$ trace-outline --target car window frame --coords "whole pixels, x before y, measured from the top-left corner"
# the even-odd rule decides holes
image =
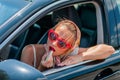
[[[103,39],[104,41],[103,32],[103,27],[102,16],[101,11],[99,6],[96,2],[92,1],[88,1],[86,2],[82,2],[79,4],[84,4],[91,3],[95,6],[96,10],[97,26],[97,32],[98,30],[97,35],[97,44],[104,43]],[[77,66],[83,64],[90,62],[94,61],[93,60],[89,60],[87,61],[86,61],[73,65],[65,67],[60,68],[62,69],[58,68],[60,69],[56,70],[58,69],[54,69],[43,72],[44,75],[49,75],[53,73],[53,74],[59,71],[63,70]],[[72,5],[74,5],[73,3]],[[77,2],[77,4],[78,4],[78,3]],[[68,6],[69,6],[69,5],[68,4]],[[62,8],[62,7],[61,6],[61,8]],[[98,27],[99,27],[99,28],[98,29]]]
[[[56,6],[54,4],[56,3],[53,3],[53,5],[51,3],[50,8],[48,5],[46,9],[44,8],[42,12],[42,10],[40,10],[35,14],[32,16],[21,25],[20,26],[15,32],[13,35],[10,36],[14,36],[17,32],[22,31],[23,32],[27,29],[38,20],[41,18],[43,17],[41,16],[44,16],[52,11],[54,11],[61,8],[62,7],[62,6],[67,5],[66,7],[77,3],[70,3],[62,5],[61,6],[61,7],[52,8],[50,9],[51,5],[53,6]],[[86,1],[88,2],[81,2],[81,4],[85,4],[90,3],[94,4],[97,9],[96,8],[96,12],[97,16],[96,14],[97,20],[97,27],[101,27],[97,29],[100,29],[96,31],[98,31],[97,34],[97,44],[102,43],[103,43],[103,30],[101,13],[99,5],[95,2],[93,1],[88,1],[90,2]],[[49,72],[48,70],[47,74],[44,72],[42,73],[45,75],[51,74],[54,73],[59,72],[57,71],[63,70],[77,66],[88,62],[91,62],[91,59],[90,61],[86,61],[75,65],[65,67],[55,71],[51,73],[51,70],[49,74]],[[43,12],[45,11],[48,7],[50,10],[49,11]],[[43,13],[44,12],[44,13],[45,14],[41,14]],[[40,13],[41,15],[39,15]],[[25,27],[26,27],[25,29],[24,27]],[[24,29],[23,31],[23,27]]]

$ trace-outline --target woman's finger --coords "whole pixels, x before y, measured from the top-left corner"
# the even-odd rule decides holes
[[[45,60],[47,56],[47,54],[45,53],[42,58],[42,60]]]
[[[63,66],[67,65],[67,63],[69,60],[69,58],[68,58],[59,64],[57,65],[59,66]]]

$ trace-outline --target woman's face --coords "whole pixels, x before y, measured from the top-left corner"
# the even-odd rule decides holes
[[[54,56],[60,55],[63,54],[69,49],[73,48],[71,46],[71,48],[68,46],[69,47],[64,47],[64,48],[60,46],[59,45],[58,40],[60,42],[62,40],[64,40],[66,44],[71,45],[72,45],[72,43],[76,40],[73,39],[74,35],[71,31],[70,33],[70,30],[65,26],[60,26],[62,27],[58,27],[53,31],[58,35],[58,39],[54,40],[54,41],[49,38],[48,37],[47,45],[49,49],[52,48],[54,50],[53,55]],[[60,39],[61,40],[59,40],[59,39]]]

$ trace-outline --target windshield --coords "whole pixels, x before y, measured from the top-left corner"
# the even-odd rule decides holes
[[[29,2],[28,1],[22,0],[0,0],[0,25],[1,25],[12,16],[21,9],[25,6],[27,6],[25,5]]]

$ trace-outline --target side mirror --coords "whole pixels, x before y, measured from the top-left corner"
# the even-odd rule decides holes
[[[0,79],[5,80],[46,80],[46,77],[38,70],[33,67],[26,64],[22,62],[16,60],[10,59],[8,60],[7,60],[0,62]]]

